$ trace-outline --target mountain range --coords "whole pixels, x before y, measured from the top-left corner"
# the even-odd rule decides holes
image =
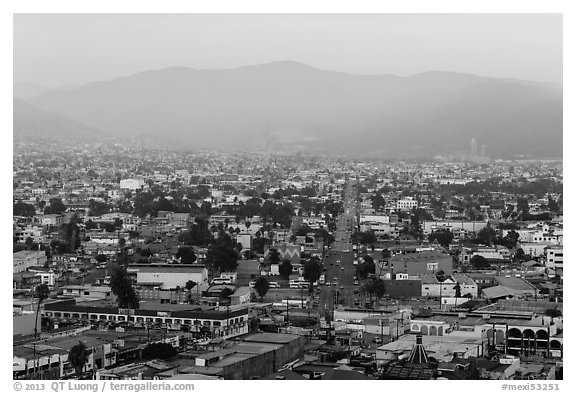
[[[25,102],[15,100],[15,133],[33,110],[58,116],[55,120],[62,122],[65,118],[81,130],[85,127],[119,137],[137,139],[140,135],[157,136],[191,148],[206,148],[229,150],[307,151],[321,153],[356,156],[401,157],[426,157],[467,151],[472,138],[485,145],[492,157],[511,157],[517,155],[540,157],[562,157],[562,87],[554,84],[508,79],[498,79],[460,73],[433,71],[407,77],[388,75],[358,75],[321,70],[291,60],[224,70],[200,70],[178,67],[149,71],[63,90],[40,92],[29,97]],[[57,128],[38,124],[38,133]],[[26,111],[16,109],[27,104]]]

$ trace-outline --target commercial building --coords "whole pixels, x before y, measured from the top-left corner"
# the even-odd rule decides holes
[[[184,288],[187,282],[191,280],[197,283],[207,282],[208,278],[208,272],[206,268],[203,264],[133,264],[128,267],[128,271],[132,273],[136,273],[137,285],[142,286],[156,287],[160,289],[169,289],[179,287]]]
[[[257,333],[244,337],[239,341],[234,342],[232,346],[216,351],[202,354],[196,358],[196,365],[182,372],[186,373],[201,374],[220,377],[227,379],[248,379],[254,377],[262,377],[274,373],[284,365],[297,359],[303,354],[306,338],[300,335],[269,333]]]
[[[190,331],[199,331],[203,328],[211,337],[232,337],[248,333],[248,307],[231,307],[219,310],[179,310],[175,311],[144,309],[121,309],[114,307],[99,307],[81,306],[59,302],[45,304],[42,315],[56,320],[63,319],[71,319],[95,321],[130,322],[145,324],[163,325]]]

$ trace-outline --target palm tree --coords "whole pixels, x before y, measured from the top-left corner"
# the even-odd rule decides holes
[[[39,284],[35,289],[36,296],[38,297],[38,301],[35,321],[34,332],[34,337],[36,340],[38,331],[37,333],[38,318],[41,305],[42,302],[48,298],[50,291],[48,285],[44,284]]]
[[[71,348],[68,355],[68,359],[70,363],[74,368],[78,379],[88,360],[88,350],[85,344],[80,341],[79,343]]]

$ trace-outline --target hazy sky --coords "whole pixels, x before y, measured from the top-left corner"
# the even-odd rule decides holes
[[[323,69],[362,74],[393,74],[405,76],[431,70],[456,71],[496,77],[511,77],[530,80],[562,82],[562,16],[558,14],[16,14],[14,18],[14,81],[19,82],[34,82],[50,87],[91,82],[132,74],[140,71],[175,66],[183,66],[200,69],[234,68],[239,66],[281,60],[293,60]]]

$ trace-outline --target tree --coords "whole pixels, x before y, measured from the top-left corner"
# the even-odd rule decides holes
[[[445,274],[444,270],[439,270],[435,275],[437,280],[440,282],[444,282],[446,278],[446,272]]]
[[[429,240],[432,244],[435,240],[436,241],[442,246],[445,248],[448,248],[454,237],[453,233],[449,230],[438,230],[440,231],[435,231],[431,233],[428,237]]]
[[[27,237],[25,240],[25,244],[27,248],[27,251],[28,249],[29,251],[34,243],[34,239],[33,241],[32,237]]]
[[[515,248],[517,245],[519,237],[519,233],[513,230],[508,232],[506,236],[498,239],[497,243],[511,249]]]
[[[382,251],[382,258],[387,260],[388,259],[391,257],[391,252],[388,248],[384,248]]]
[[[362,262],[358,264],[357,269],[357,273],[360,278],[363,279],[367,278],[369,274],[374,274],[375,272],[375,264],[373,258],[367,255],[366,255],[362,257]]]
[[[522,197],[518,197],[517,200],[516,210],[525,214],[529,212],[529,204],[527,199]]]
[[[488,226],[486,226],[479,231],[476,237],[476,242],[483,244],[487,246],[491,246],[493,244],[496,237],[496,234],[494,230]]]
[[[473,268],[477,270],[486,269],[488,269],[490,266],[489,262],[483,256],[479,255],[476,255],[471,258],[470,262]]]
[[[379,211],[385,208],[386,204],[385,200],[382,196],[381,193],[377,192],[375,196],[373,196],[371,200],[372,202],[372,206],[374,210]]]
[[[213,243],[209,245],[206,257],[206,263],[211,266],[217,269],[221,272],[226,271],[235,271],[237,267],[239,257],[237,251],[235,250],[234,243],[228,234],[221,233],[218,238]]]
[[[362,292],[369,295],[369,302],[372,307],[372,297],[374,293],[374,284],[375,280],[366,280],[362,285]]]
[[[85,223],[85,229],[88,230],[95,229],[99,226],[97,224],[90,219]]]
[[[85,344],[81,341],[71,348],[68,355],[68,360],[75,370],[77,378],[79,377],[83,370],[88,360],[89,355],[88,350]]]
[[[168,359],[173,357],[177,354],[177,350],[169,343],[157,342],[159,343],[153,343],[148,345],[144,348],[142,352],[142,356],[146,359]]]
[[[35,209],[33,205],[27,204],[23,202],[17,202],[13,207],[13,214],[14,216],[18,216],[31,217],[35,215]]]
[[[192,281],[193,280],[188,280],[185,285],[185,288],[189,291],[191,290],[197,285],[196,282]]]
[[[455,293],[455,297],[458,298],[462,297],[461,288],[460,283],[459,285],[458,281],[454,287]]]
[[[290,274],[291,274],[293,270],[293,266],[290,261],[290,260],[285,259],[279,265],[279,274],[288,282]]]
[[[256,280],[255,283],[255,288],[262,301],[263,301],[263,297],[265,296],[269,289],[269,283],[267,279],[263,276],[259,276]]]
[[[524,250],[522,248],[518,248],[514,256],[514,259],[522,261],[529,260],[531,259],[531,255],[529,254],[525,254]]]
[[[139,301],[135,291],[132,285],[131,279],[128,276],[124,266],[115,265],[110,280],[110,286],[112,291],[117,297],[119,308],[126,308],[139,309]]]
[[[38,301],[35,320],[34,331],[34,336],[36,339],[38,331],[37,333],[38,318],[40,311],[40,309],[42,302],[48,298],[50,291],[48,285],[44,284],[39,284],[35,289],[35,295],[38,299]]]
[[[562,311],[555,307],[556,308],[552,308],[545,310],[545,315],[550,317],[554,318],[562,316]]]
[[[46,214],[60,214],[66,211],[66,206],[65,206],[60,198],[51,198],[49,201],[49,205],[45,207],[44,212]]]
[[[197,259],[197,258],[192,247],[179,247],[175,257],[180,260],[182,264],[190,264],[194,263]]]
[[[104,202],[96,201],[92,199],[89,202],[89,210],[88,215],[91,216],[100,216],[110,211],[110,206],[109,206]]]
[[[98,254],[97,256],[96,254],[95,260],[100,263],[104,263],[107,262],[107,256],[103,254]]]
[[[560,212],[560,207],[557,201],[555,200],[550,196],[548,196],[548,207],[551,212],[558,213]]]
[[[320,277],[322,273],[322,267],[320,261],[317,257],[312,257],[305,262],[303,276],[306,281],[310,283],[309,289],[311,293],[313,289],[313,283],[317,281]]]
[[[268,258],[271,264],[278,264],[280,260],[280,255],[277,249],[273,248],[269,250]]]
[[[380,300],[384,295],[386,293],[385,284],[384,280],[383,280],[379,278],[375,280],[374,279],[373,288],[373,292],[377,299]]]
[[[233,290],[227,287],[223,288],[220,294],[221,298],[225,299],[229,299],[230,297],[234,292]]]

